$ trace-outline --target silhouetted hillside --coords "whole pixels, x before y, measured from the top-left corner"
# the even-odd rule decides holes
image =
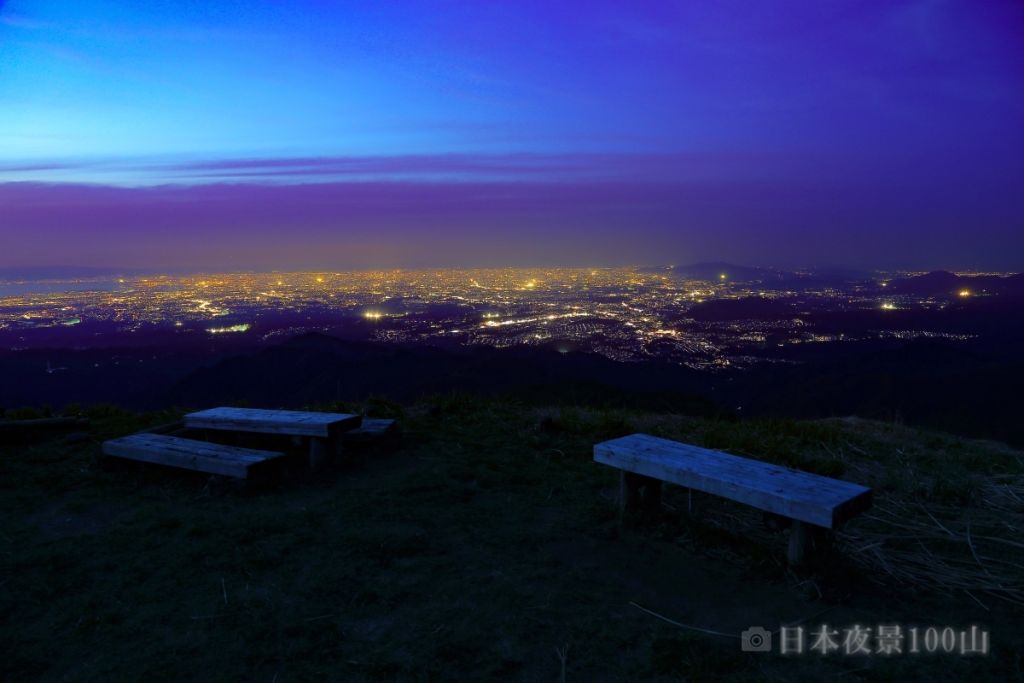
[[[743,406],[743,412],[795,417],[821,417],[855,415],[927,426],[955,433],[999,439],[1012,444],[1024,444],[1024,424],[1020,419],[1021,406],[1020,387],[1024,385],[1024,363],[997,358],[929,341],[919,341],[891,348],[781,368],[765,367],[737,377],[735,382],[722,385],[719,397]]]
[[[0,354],[0,408],[48,405],[56,410],[69,403],[110,403],[131,408],[198,407],[229,403],[285,407],[382,397],[405,402],[445,392],[512,397],[531,405],[580,405],[668,410],[700,415],[764,414],[799,417],[860,416],[899,420],[964,434],[1024,444],[1024,424],[1019,420],[1020,387],[1024,385],[1024,365],[1018,355],[1023,322],[966,342],[885,340],[851,341],[836,345],[811,344],[787,345],[774,349],[774,360],[744,370],[705,372],[662,361],[623,364],[592,353],[561,353],[545,346],[512,348],[407,346],[347,340],[311,333],[274,346],[153,349],[38,350]],[[911,328],[935,322],[922,317]],[[827,328],[827,318],[814,324],[820,330]]]
[[[708,280],[718,280],[724,274],[730,281],[760,281],[777,279],[782,276],[782,272],[767,268],[743,266],[722,262],[705,262],[676,267],[671,270],[674,274],[690,278]]]
[[[694,305],[687,313],[689,317],[702,322],[709,322],[744,319],[775,319],[791,317],[798,314],[793,301],[782,300],[757,297],[748,297],[739,299],[715,299]]]
[[[850,268],[830,267],[801,271],[792,271],[774,268],[745,266],[723,262],[704,262],[689,265],[675,266],[654,266],[639,268],[641,272],[656,273],[691,279],[717,281],[724,279],[733,282],[758,283],[763,289],[772,290],[782,289],[801,290],[831,286],[838,287],[852,283],[872,280],[872,276],[868,273]]]
[[[414,400],[422,396],[453,391],[481,394],[511,394],[541,404],[568,400],[591,405],[661,405],[708,415],[714,411],[712,402],[693,396],[708,389],[708,376],[681,366],[658,363],[625,365],[594,354],[560,353],[551,349],[522,348],[499,350],[483,347],[448,349],[424,346],[409,347],[347,341],[311,333],[251,355],[235,356],[189,374],[169,390],[165,399],[172,405],[196,406],[238,401],[286,407],[321,402],[383,396],[397,400]]]
[[[889,291],[900,294],[910,294],[928,296],[954,296],[963,291],[967,291],[973,294],[983,293],[1015,296],[1024,296],[1024,273],[1006,277],[998,276],[960,276],[947,271],[934,271],[924,275],[908,278],[892,280],[888,285]]]
[[[57,409],[72,403],[90,404],[107,403],[132,408],[147,408],[165,405],[165,393],[169,387],[196,369],[219,359],[240,352],[236,347],[225,347],[224,351],[211,353],[208,349],[176,350],[145,348],[66,350],[50,349],[0,353],[0,407],[47,406]]]

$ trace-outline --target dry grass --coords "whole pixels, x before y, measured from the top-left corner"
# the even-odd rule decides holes
[[[982,481],[976,504],[956,506],[902,499],[892,495],[880,496],[871,512],[839,535],[846,553],[879,582],[917,589],[933,590],[944,594],[963,593],[988,609],[988,599],[1007,601],[1024,607],[1024,544],[1016,540],[1024,526],[1024,508],[1019,497],[1024,487],[1024,478],[1005,481],[1003,477],[991,477]]]
[[[624,419],[595,411],[574,411],[571,415],[546,411],[540,416],[567,422],[579,421],[586,429],[604,428],[609,435],[642,431],[815,472],[867,485],[875,490],[874,507],[836,534],[836,549],[871,580],[886,587],[966,598],[987,609],[995,601],[1024,606],[1024,541],[1019,540],[1024,529],[1024,455],[999,443],[954,437],[901,426],[853,418],[822,420],[813,422],[761,421],[717,423],[706,419],[636,413]],[[669,511],[690,512],[704,524],[764,548],[781,549],[779,534],[764,527],[760,511],[702,494],[686,498],[668,495]],[[704,549],[708,554],[743,562],[742,553],[725,544]]]

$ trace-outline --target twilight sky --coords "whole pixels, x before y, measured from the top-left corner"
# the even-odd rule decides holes
[[[0,267],[62,264],[163,269],[329,268],[658,263],[727,260],[750,264],[1024,269],[1024,3],[1014,0],[626,2],[599,0],[488,2],[248,2],[0,0]]]

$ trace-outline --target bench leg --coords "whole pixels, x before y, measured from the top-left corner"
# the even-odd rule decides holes
[[[811,556],[817,556],[822,554],[827,550],[831,540],[831,534],[829,529],[810,524],[797,520],[792,520],[787,556],[788,561],[790,565],[797,566],[807,563]]]
[[[662,484],[660,480],[629,472],[620,471],[620,493],[619,497],[620,511],[625,512],[640,509],[646,512],[655,512],[660,510]]]
[[[788,546],[787,557],[789,564],[795,566],[803,564],[806,558],[806,553],[809,537],[809,531],[806,523],[800,521],[794,520],[791,525],[791,529]]]
[[[635,507],[637,499],[639,495],[639,485],[632,473],[620,471],[619,507],[622,513]]]
[[[312,437],[310,440],[310,469],[315,471],[323,467],[329,459],[331,449],[329,440],[324,438]]]
[[[647,512],[653,513],[658,512],[661,508],[662,480],[647,478],[644,484],[644,488],[642,500],[643,509]]]

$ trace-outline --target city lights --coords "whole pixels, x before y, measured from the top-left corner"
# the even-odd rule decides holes
[[[207,332],[211,334],[223,334],[247,332],[251,327],[251,325],[247,323],[240,324],[216,328],[208,328]]]
[[[923,329],[862,330],[855,334],[824,332],[811,323],[809,310],[885,310],[941,307],[942,301],[927,297],[885,295],[881,300],[870,285],[799,290],[769,289],[712,273],[709,279],[654,276],[639,268],[548,268],[409,271],[356,271],[329,276],[315,273],[241,273],[178,277],[122,278],[126,286],[0,297],[0,328],[10,345],[23,346],[22,336],[35,330],[64,329],[69,336],[89,329],[89,339],[112,339],[119,333],[166,328],[184,340],[196,328],[216,337],[253,331],[253,320],[273,311],[273,323],[261,324],[259,339],[269,342],[294,334],[318,331],[329,333],[359,320],[374,323],[359,328],[369,339],[389,343],[430,343],[436,339],[454,340],[461,345],[500,348],[558,343],[627,363],[658,357],[696,369],[744,368],[763,361],[763,347],[830,343],[863,339],[963,338],[960,333]],[[787,315],[703,321],[692,318],[704,306],[744,301],[769,307],[798,299],[801,307]],[[953,292],[953,297],[975,294],[967,288]]]

